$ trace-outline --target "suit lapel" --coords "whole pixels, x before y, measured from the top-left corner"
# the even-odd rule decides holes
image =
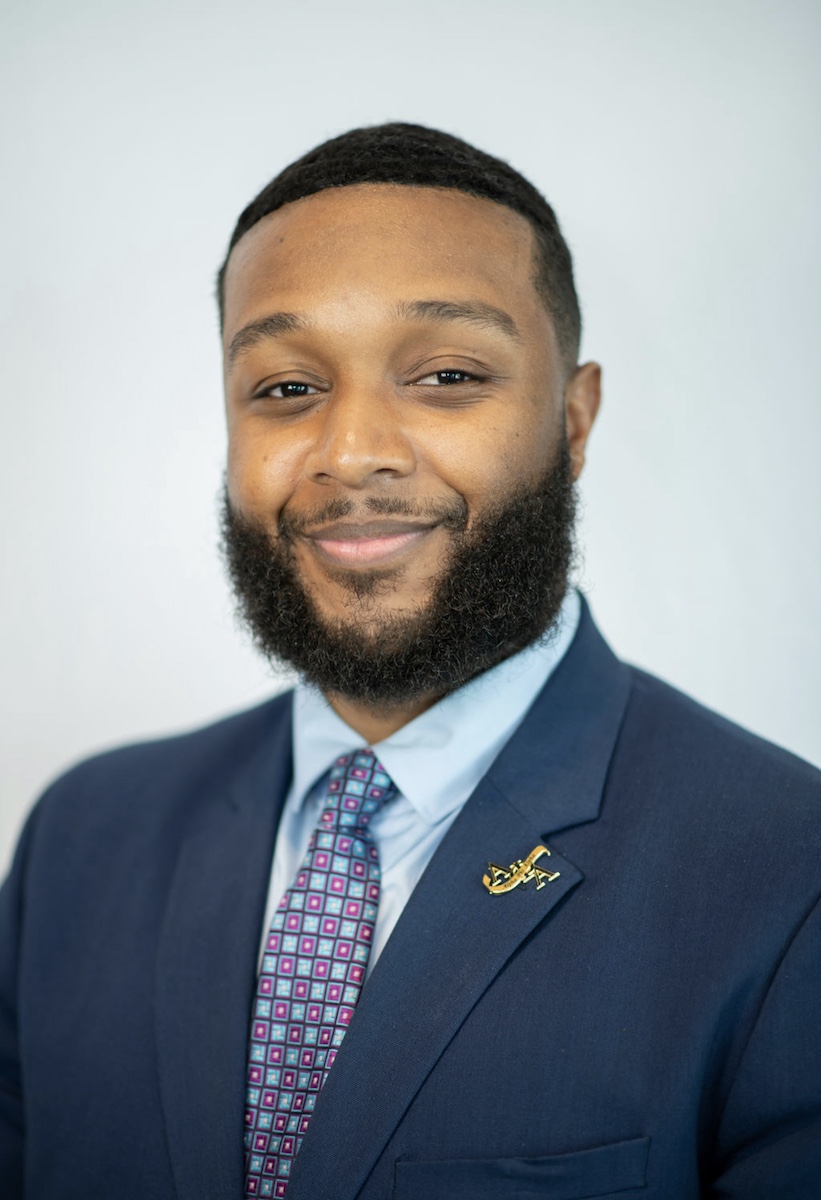
[[[532,882],[502,896],[490,896],[481,881],[490,859],[505,866],[526,855],[551,832],[597,818],[605,778],[627,700],[630,676],[601,640],[585,606],[575,641],[521,726],[452,825],[412,895],[361,996],[354,1019],[320,1097],[289,1185],[289,1200],[308,1200],[319,1195],[350,1200],[358,1193],[413,1098],[466,1017],[525,938],[561,903],[583,879],[582,871],[552,849],[547,865],[560,876],[537,891]]]
[[[195,829],[182,841],[158,949],[156,985],[156,1030],[160,1087],[176,1187],[180,1200],[242,1195],[243,1157],[242,1139],[247,1041],[259,940],[275,833],[291,774],[290,706],[286,700],[283,714],[252,755],[232,788],[196,797]]]

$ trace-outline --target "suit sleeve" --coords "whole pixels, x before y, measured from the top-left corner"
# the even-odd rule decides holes
[[[821,1195],[821,904],[819,900],[795,934],[773,978],[735,1076],[719,1130],[718,1152],[721,1169],[710,1194],[717,1200],[802,1200]]]
[[[23,1196],[24,1116],[18,1033],[18,1007],[19,965],[22,937],[25,869],[36,818],[36,809],[23,831],[9,876],[0,890],[0,1179],[3,1183],[2,1200],[17,1200]]]

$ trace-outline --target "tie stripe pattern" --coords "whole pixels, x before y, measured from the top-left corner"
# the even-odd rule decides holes
[[[370,749],[339,758],[333,767],[324,808],[294,882],[282,899],[269,929],[255,997],[250,1036],[245,1123],[245,1198],[285,1196],[295,1154],[300,1148],[317,1100],[354,1012],[364,980],[374,931],[380,888],[378,852],[367,826],[375,813],[396,794],[396,788]]]

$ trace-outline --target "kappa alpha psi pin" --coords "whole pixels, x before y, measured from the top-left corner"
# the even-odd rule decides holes
[[[497,895],[509,892],[521,885],[536,880],[536,890],[559,877],[560,872],[556,871],[552,872],[536,866],[537,860],[543,855],[551,856],[549,849],[543,845],[537,845],[525,859],[515,860],[507,869],[492,862],[488,862],[488,871],[481,880],[491,895]]]

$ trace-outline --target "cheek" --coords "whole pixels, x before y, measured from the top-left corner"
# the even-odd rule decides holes
[[[434,472],[456,491],[463,495],[471,507],[479,507],[501,495],[506,495],[540,479],[552,460],[560,433],[549,414],[531,409],[524,412],[520,410],[516,414],[505,412],[496,414],[482,413],[483,419],[448,428],[430,441],[428,459]]]
[[[234,427],[229,434],[227,465],[228,491],[232,504],[247,516],[277,516],[293,491],[297,474],[298,450],[282,438],[273,439],[270,430],[247,425]]]

